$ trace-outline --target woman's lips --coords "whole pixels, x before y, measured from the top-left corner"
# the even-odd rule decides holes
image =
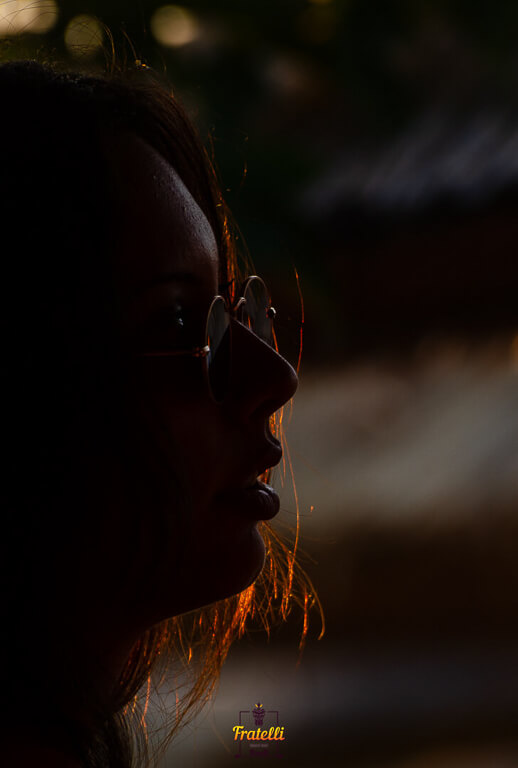
[[[282,457],[282,449],[280,444],[277,440],[272,438],[274,442],[269,444],[256,461],[250,461],[248,465],[254,468],[241,482],[237,481],[236,485],[230,489],[222,492],[218,498],[218,502],[226,511],[239,516],[255,520],[268,520],[272,518],[279,512],[280,502],[277,492],[269,485],[258,478],[266,479],[268,470],[278,464]]]
[[[230,512],[234,512],[238,514],[245,514],[246,516],[256,520],[268,520],[274,517],[278,513],[280,506],[279,496],[272,487],[258,480],[254,484],[248,487],[235,489],[223,493],[219,498],[220,503]]]

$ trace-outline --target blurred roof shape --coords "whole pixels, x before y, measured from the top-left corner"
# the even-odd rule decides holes
[[[320,222],[333,223],[336,219],[347,227],[348,213],[368,219],[396,219],[401,216],[406,218],[438,208],[453,210],[471,209],[487,204],[518,185],[518,108],[511,106],[504,109],[487,108],[467,113],[454,113],[451,109],[439,108],[427,112],[399,136],[381,146],[349,147],[343,151],[330,168],[303,193],[302,204],[305,214]]]

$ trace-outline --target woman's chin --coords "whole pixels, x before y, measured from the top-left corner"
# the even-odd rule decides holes
[[[204,567],[202,579],[199,584],[201,592],[206,590],[208,596],[204,604],[236,595],[251,585],[261,573],[265,560],[265,546],[262,536],[254,524],[239,541],[234,543],[230,548],[226,545],[224,550],[219,553],[213,553],[211,568]]]
[[[239,594],[253,583],[261,573],[265,560],[265,543],[255,524],[247,533],[229,547],[228,539],[219,547],[215,546],[196,561],[200,564],[196,572],[189,581],[184,577],[183,595],[179,596],[182,604],[181,610],[176,610],[174,615],[190,611]]]

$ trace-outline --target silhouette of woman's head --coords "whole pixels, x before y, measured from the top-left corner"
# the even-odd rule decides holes
[[[255,480],[281,458],[280,444],[270,431],[270,417],[296,391],[296,373],[254,326],[256,311],[267,328],[273,314],[263,282],[248,284],[243,302],[225,206],[201,142],[176,101],[151,77],[107,79],[61,73],[29,61],[0,66],[1,215],[3,224],[1,320],[2,324],[4,465],[1,500],[5,534],[2,564],[9,627],[6,651],[14,671],[6,684],[12,708],[26,699],[24,670],[29,662],[33,709],[22,716],[28,728],[58,742],[74,730],[91,733],[133,694],[143,678],[130,666],[138,645],[146,664],[142,637],[151,648],[160,622],[241,592],[256,579],[264,563],[265,546],[256,524],[276,514],[279,500]]]

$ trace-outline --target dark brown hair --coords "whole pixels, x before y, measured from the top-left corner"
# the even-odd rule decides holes
[[[315,598],[309,581],[296,566],[297,539],[290,547],[266,523],[261,526],[267,549],[267,563],[257,582],[239,595],[187,616],[173,618],[147,630],[134,646],[111,701],[103,701],[90,686],[88,664],[74,656],[74,642],[63,636],[57,644],[50,611],[52,587],[61,576],[52,569],[52,553],[64,537],[95,548],[95,533],[87,513],[88,496],[80,457],[100,450],[99,433],[106,451],[124,451],[124,410],[116,398],[123,369],[115,319],[117,309],[110,268],[110,250],[113,246],[112,201],[102,141],[108,132],[133,131],[161,153],[177,172],[207,217],[218,243],[222,266],[228,280],[238,276],[239,269],[229,217],[211,162],[192,124],[170,91],[145,67],[107,78],[64,72],[33,62],[13,62],[0,66],[0,211],[5,244],[1,255],[2,293],[0,308],[2,349],[4,358],[2,434],[8,457],[3,467],[1,489],[4,532],[1,570],[5,592],[5,615],[10,626],[2,648],[10,666],[4,684],[4,700],[11,702],[4,728],[21,719],[25,730],[49,739],[54,732],[87,767],[129,768],[135,749],[144,759],[146,699],[140,707],[139,692],[150,687],[153,669],[161,674],[170,659],[179,659],[197,670],[173,714],[168,736],[208,698],[233,639],[243,633],[247,618],[255,616],[266,626],[279,615],[285,618],[293,601],[301,600],[306,615]],[[74,699],[91,712],[91,729],[82,729],[67,714]],[[79,456],[71,450],[79,430],[83,440]],[[131,483],[132,454],[123,456]],[[27,708],[28,692],[32,701],[46,702]],[[146,488],[132,488],[145,499]],[[85,311],[94,302],[95,313]]]

